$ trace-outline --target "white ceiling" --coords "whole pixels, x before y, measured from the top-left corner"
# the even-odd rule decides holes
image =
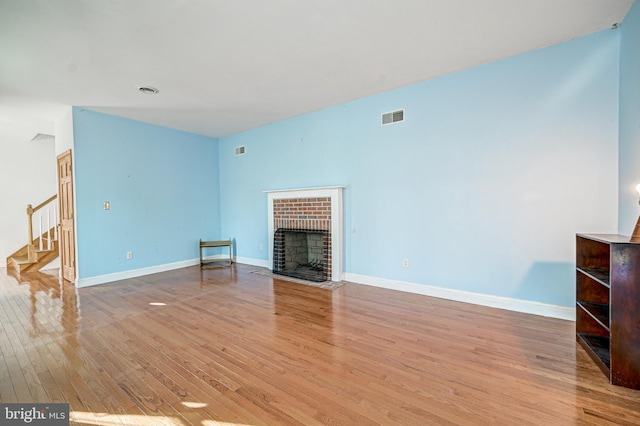
[[[21,120],[47,121],[60,112],[60,105],[72,105],[209,136],[220,137],[370,95],[610,28],[624,18],[634,0],[203,0],[0,0],[0,125]],[[138,85],[150,85],[160,89],[159,95],[144,95],[135,90]]]

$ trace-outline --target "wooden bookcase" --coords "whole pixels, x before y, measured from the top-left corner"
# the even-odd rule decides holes
[[[611,234],[576,234],[576,339],[600,368],[608,377],[612,384],[640,390],[640,244],[629,242],[629,237]]]

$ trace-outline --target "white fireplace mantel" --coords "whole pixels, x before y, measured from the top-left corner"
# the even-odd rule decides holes
[[[270,190],[264,191],[268,197],[268,224],[269,246],[269,268],[273,270],[274,230],[274,215],[273,202],[277,199],[305,198],[328,197],[331,199],[331,239],[332,261],[332,269],[331,280],[337,282],[343,280],[343,191],[346,186],[328,186],[326,187],[319,187],[292,189]]]

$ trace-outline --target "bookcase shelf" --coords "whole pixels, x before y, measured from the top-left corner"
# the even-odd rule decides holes
[[[640,310],[638,306],[640,299],[640,244],[629,242],[629,237],[610,234],[576,234],[576,339],[598,366],[607,376],[612,384],[640,390]]]
[[[577,305],[590,315],[603,327],[608,331],[610,331],[609,326],[609,305],[597,303],[583,302],[578,301]]]
[[[588,268],[577,268],[579,271],[595,280],[608,287],[610,286],[609,270],[604,269]]]

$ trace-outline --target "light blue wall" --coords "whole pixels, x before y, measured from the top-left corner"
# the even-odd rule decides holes
[[[209,138],[86,110],[74,108],[73,118],[76,194],[76,202],[79,278],[93,277],[198,258],[198,238],[218,239],[220,221],[217,140]],[[110,211],[103,210],[103,201],[110,201]],[[126,254],[133,251],[133,259],[127,261]]]
[[[267,198],[263,190],[335,185],[345,185],[345,271],[349,273],[568,306],[574,305],[575,232],[615,232],[617,225],[617,142],[619,31],[609,30],[568,42],[220,139],[219,143],[221,219],[221,234],[235,237],[237,256],[262,262],[268,258]],[[406,108],[406,123],[380,127],[380,113]],[[234,156],[234,147],[246,145],[245,156]],[[402,259],[410,259],[410,268],[402,268]]]
[[[621,26],[620,83],[620,123],[619,130],[620,136],[619,153],[620,157],[619,210],[619,233],[626,235],[631,234],[640,213],[640,208],[638,204],[638,195],[634,188],[640,181],[640,4],[636,1],[625,18]]]

